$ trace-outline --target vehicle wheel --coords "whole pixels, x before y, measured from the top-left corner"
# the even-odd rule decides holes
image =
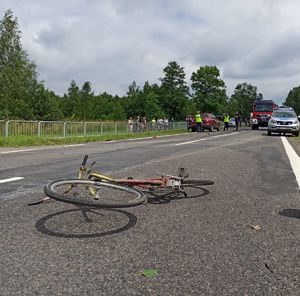
[[[299,131],[298,131],[294,133],[295,137],[298,137],[299,135]]]
[[[136,206],[145,202],[146,198],[145,194],[136,189],[111,183],[88,180],[74,179],[70,179],[68,180],[57,180],[49,183],[44,187],[44,191],[47,196],[56,200],[68,203],[84,206],[107,208],[119,208]]]
[[[198,179],[183,179],[181,186],[182,187],[194,187],[208,185],[213,185],[214,183],[214,181],[210,180],[200,179],[196,180]]]
[[[267,135],[269,136],[273,135],[272,134],[270,130],[268,128]]]

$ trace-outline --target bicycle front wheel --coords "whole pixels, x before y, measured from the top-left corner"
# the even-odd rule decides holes
[[[213,185],[214,183],[215,182],[211,180],[199,179],[183,179],[181,184],[180,186],[184,188],[185,187],[197,187],[207,185]]]
[[[67,180],[59,180],[48,183],[44,188],[45,194],[51,198],[60,201],[77,205],[86,206],[106,208],[119,208],[136,206],[145,202],[146,198],[145,194],[135,189],[107,182],[102,182],[89,180],[75,179],[71,179]]]

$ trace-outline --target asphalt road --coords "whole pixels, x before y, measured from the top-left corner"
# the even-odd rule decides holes
[[[300,199],[298,185],[281,141],[280,137],[267,137],[264,131],[243,130],[239,132],[207,132],[141,140],[85,144],[77,146],[38,147],[22,149],[0,148],[0,180],[16,177],[24,178],[17,181],[0,183],[0,197],[1,233],[0,244],[1,254],[0,295],[215,295],[299,295],[300,287]],[[178,167],[187,167],[191,178],[202,178],[215,180],[214,185],[188,191],[189,197],[153,202],[133,208],[109,210],[96,209],[84,212],[72,205],[53,201],[35,206],[27,206],[29,201],[44,197],[43,187],[50,180],[75,177],[84,154],[89,154],[90,160],[96,161],[95,170],[117,177],[133,176],[138,178],[159,176],[163,173],[175,174]],[[158,273],[153,277],[146,277],[141,274],[146,269],[155,269]]]

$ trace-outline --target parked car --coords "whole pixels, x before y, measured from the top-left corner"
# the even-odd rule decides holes
[[[210,113],[205,113],[203,114],[202,115],[202,130],[206,130],[213,131],[215,129],[219,131],[220,129],[220,120],[216,118],[216,117],[214,114]]]
[[[296,114],[292,108],[288,107],[286,108],[282,107],[274,110],[269,121],[268,122],[268,129],[267,133],[269,136],[273,133],[285,134],[286,133],[291,133],[297,137],[299,136],[299,127],[300,129],[299,118]]]

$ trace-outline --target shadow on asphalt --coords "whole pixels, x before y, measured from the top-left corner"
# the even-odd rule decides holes
[[[295,218],[300,219],[300,210],[296,209],[285,209],[281,211],[280,210],[279,215],[291,218]]]
[[[64,238],[93,238],[107,236],[119,233],[127,230],[134,226],[137,222],[137,217],[131,213],[124,210],[114,209],[105,209],[101,210],[93,208],[81,207],[76,208],[78,209],[74,209],[57,212],[46,216],[36,222],[36,229],[46,235]],[[125,225],[115,228],[117,223],[124,224],[124,218],[129,221]],[[117,219],[116,215],[119,216],[124,216],[120,219]],[[104,230],[108,228],[114,228],[111,230]],[[122,220],[121,223],[117,220]],[[110,216],[104,215],[109,214]]]
[[[170,193],[162,194],[151,192],[147,192],[148,198],[147,203],[152,204],[163,204],[171,202],[171,200],[175,200],[191,198],[196,198],[205,196],[209,194],[209,192],[207,189],[200,187],[195,186],[193,187],[189,187],[197,190],[191,194],[188,193],[187,196],[179,192],[180,193]]]
[[[300,219],[300,210],[298,209],[284,209],[278,213],[282,216],[283,216],[287,217]]]

